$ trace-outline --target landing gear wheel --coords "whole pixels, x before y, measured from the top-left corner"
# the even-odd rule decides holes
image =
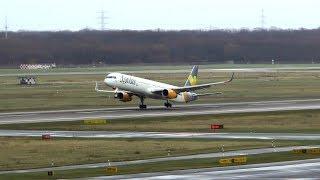
[[[148,106],[144,104],[144,97],[140,97],[141,104],[139,106],[140,109],[146,109],[147,107]]]
[[[168,102],[164,103],[164,106],[168,108],[171,108],[172,106],[172,104]]]
[[[139,107],[141,109],[146,109],[147,107],[147,105],[144,105],[140,104]]]

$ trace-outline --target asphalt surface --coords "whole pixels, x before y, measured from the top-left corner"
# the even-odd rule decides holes
[[[11,137],[40,137],[45,134],[49,134],[53,137],[61,137],[84,138],[151,138],[158,139],[156,138],[175,139],[179,138],[186,139],[247,139],[270,140],[320,140],[320,134],[314,134],[292,133],[199,133],[181,132],[177,133],[173,132],[139,132],[105,131],[56,131],[24,130],[0,130],[0,136]]]
[[[96,118],[113,119],[125,118],[146,117],[159,117],[172,116],[193,115],[216,114],[238,113],[259,112],[281,111],[288,110],[297,110],[320,109],[320,99],[307,99],[305,100],[294,100],[272,101],[251,102],[229,103],[198,104],[192,104],[174,105],[174,108],[167,109],[161,106],[152,106],[145,110],[140,110],[137,108],[112,108],[94,109],[72,110],[46,111],[34,112],[0,113],[0,124],[20,123],[35,122],[71,121]]]
[[[128,175],[110,176],[105,176],[101,177],[91,178],[89,179],[130,179],[137,180],[135,179],[154,180],[190,180],[199,179],[203,180],[214,179],[266,179],[283,178],[287,179],[294,178],[294,179],[299,178],[304,179],[309,178],[320,179],[320,159],[312,159],[310,160],[290,161],[286,162],[272,163],[259,164],[228,167],[209,168],[173,171],[157,173],[148,173]]]
[[[160,158],[149,159],[143,160],[128,161],[116,162],[111,162],[111,166],[116,166],[131,165],[138,164],[151,163],[167,161],[182,160],[198,159],[207,158],[214,158],[226,156],[249,155],[268,153],[279,152],[286,152],[294,150],[292,149],[312,148],[316,147],[320,147],[320,145],[318,146],[297,146],[287,147],[267,148],[257,149],[243,150],[233,151],[214,153],[201,154],[191,155],[172,157],[171,156]],[[79,165],[62,166],[60,167],[47,168],[29,169],[23,170],[1,171],[0,170],[0,175],[2,174],[17,173],[38,172],[42,172],[52,170],[56,171],[59,170],[64,170],[81,169],[92,168],[105,167],[109,164],[106,162],[104,163],[87,164]]]

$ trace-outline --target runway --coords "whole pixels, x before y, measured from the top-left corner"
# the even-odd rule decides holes
[[[111,119],[128,118],[151,117],[179,116],[188,115],[222,114],[233,113],[265,112],[291,110],[301,110],[320,109],[320,99],[307,99],[303,100],[293,100],[271,101],[250,102],[228,103],[195,104],[174,105],[174,108],[167,109],[161,106],[151,106],[144,110],[140,110],[136,107],[128,108],[113,108],[93,109],[71,110],[46,111],[30,112],[4,113],[0,113],[0,124],[22,123],[41,122],[66,121],[70,121],[97,118]]]
[[[110,176],[105,176],[101,177],[91,178],[89,179],[130,179],[161,180],[171,179],[178,180],[184,180],[188,179],[192,180],[197,179],[207,180],[212,179],[245,179],[282,178],[288,179],[289,178],[303,178],[301,179],[310,178],[320,178],[320,159],[313,159],[309,160],[291,161],[285,162],[271,163],[248,165],[229,167],[224,167],[212,168],[200,169],[184,170],[174,171],[155,173],[148,173],[128,175]]]
[[[160,138],[167,139],[220,139],[246,139],[269,140],[320,140],[320,134],[314,134],[292,133],[199,133],[181,132],[177,133],[173,132],[132,132],[110,131],[50,131],[28,130],[0,130],[0,136],[11,137],[40,137],[44,134],[49,134],[53,137],[86,138],[149,138],[156,139]]]
[[[182,160],[198,159],[209,158],[215,158],[225,156],[249,155],[260,154],[278,152],[286,152],[291,151],[294,149],[311,148],[316,147],[320,147],[320,146],[294,146],[290,147],[286,147],[270,148],[254,149],[246,150],[230,151],[222,153],[223,152],[213,153],[201,154],[191,155],[171,157],[172,156],[159,158],[140,160],[129,161],[115,162],[111,162],[112,167],[113,166],[117,166],[130,165],[139,164],[150,163],[167,161]],[[102,163],[89,164],[77,165],[73,165],[57,167],[49,168],[27,169],[23,170],[1,171],[0,170],[0,175],[2,174],[17,173],[40,172],[42,172],[52,170],[56,171],[61,170],[83,169],[87,168],[91,168],[106,167],[107,163],[109,162],[106,162]]]

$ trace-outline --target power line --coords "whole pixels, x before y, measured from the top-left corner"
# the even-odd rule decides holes
[[[261,17],[260,15],[261,21],[261,29],[264,29],[265,27],[265,20],[264,9],[262,9],[261,12]]]

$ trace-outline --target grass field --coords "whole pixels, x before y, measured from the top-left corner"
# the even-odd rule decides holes
[[[17,81],[16,77],[0,77],[0,112],[58,109],[98,108],[106,107],[135,106],[139,103],[139,99],[134,97],[132,102],[123,103],[113,98],[113,95],[101,94],[94,91],[94,81],[102,81],[105,75],[54,75],[52,76],[38,76],[39,85],[33,86],[23,86],[17,85]],[[236,102],[243,101],[273,100],[286,99],[298,99],[319,98],[320,80],[320,73],[308,72],[294,72],[288,73],[284,72],[262,73],[250,73],[240,72],[236,74],[236,79],[230,84],[226,86],[219,86],[208,89],[204,92],[223,92],[223,95],[211,96],[212,97],[201,98],[197,101],[192,103]],[[153,73],[151,74],[138,74],[138,76],[182,86],[186,79],[188,73],[177,73],[161,74]],[[223,72],[216,73],[200,72],[199,77],[199,83],[204,83],[225,80],[229,78],[231,74]],[[146,99],[147,105],[163,105],[162,101]],[[102,83],[100,88],[106,88]]]
[[[56,138],[52,140],[41,140],[41,138],[18,138],[0,137],[0,142],[1,146],[0,151],[0,170],[27,169],[41,167],[46,167],[50,166],[52,159],[56,166],[101,162],[114,161],[122,161],[163,157],[167,156],[168,149],[170,151],[172,156],[204,153],[221,151],[220,147],[224,145],[225,151],[244,149],[250,149],[266,147],[271,147],[271,142],[267,140],[266,141],[256,140],[206,140],[174,139],[66,139]],[[278,146],[305,145],[307,144],[320,143],[316,141],[305,142],[299,141],[295,142],[287,141],[279,141],[275,144]]]
[[[36,138],[0,137],[0,170],[8,170],[26,168],[48,167],[53,159],[56,166],[113,161],[120,161],[153,158],[166,156],[169,149],[172,156],[216,152],[220,151],[219,147],[223,144],[226,151],[232,150],[271,147],[271,142],[267,140],[213,140],[165,139],[80,139],[57,138],[46,142]],[[99,130],[148,131],[193,132],[210,132],[210,124],[215,123],[224,124],[225,128],[219,132],[282,132],[305,133],[319,133],[320,125],[320,110],[315,110],[309,111],[292,111],[261,113],[169,117],[126,119],[111,120],[107,125],[83,125],[83,121],[0,125],[0,129],[79,130]],[[60,75],[38,76],[39,85],[33,86],[23,86],[17,85],[17,80],[15,76],[0,77],[0,112],[63,109],[96,108],[111,107],[136,106],[139,102],[137,98],[127,103],[120,102],[105,94],[99,94],[94,91],[94,82],[103,80],[105,75],[83,74],[81,75]],[[311,99],[320,98],[320,76],[320,72],[268,72],[262,73],[250,72],[242,72],[236,73],[236,79],[228,86],[213,87],[205,92],[223,92],[223,95],[201,99],[197,103],[233,102],[290,99]],[[174,161],[131,166],[124,166],[120,168],[120,174],[161,171],[180,169],[210,167],[217,166],[217,159],[199,159],[190,161]],[[259,155],[250,157],[250,163],[268,162],[312,158],[319,156],[306,155],[294,156],[290,153],[276,153]],[[183,85],[188,73],[169,73],[165,74],[155,73],[149,74],[145,73],[133,74],[134,75],[177,85]],[[88,68],[54,69],[48,72],[102,72],[123,70],[132,71],[141,70],[141,66],[114,66],[101,68]],[[83,170],[59,171],[54,178],[69,178],[105,175],[103,167]],[[231,74],[226,72],[212,73],[199,71],[199,83],[204,83],[228,79]],[[293,67],[289,65],[209,65],[205,68],[248,68]],[[44,173],[29,173],[21,175],[0,175],[0,179],[46,179],[48,175]],[[319,141],[277,141],[276,146],[306,145],[319,144]],[[43,71],[26,71],[10,69],[0,69],[0,74],[29,73],[38,73]],[[161,66],[161,69],[190,69],[190,66]],[[151,105],[162,105],[161,101],[147,99],[146,104]],[[142,70],[157,70],[160,66],[143,66]],[[295,67],[310,67],[311,65],[295,65]],[[106,88],[102,83],[100,88]],[[320,66],[312,66],[319,69]]]
[[[320,125],[320,110],[302,110],[300,111],[293,111],[252,113],[238,114],[212,115],[204,115],[164,117],[141,118],[109,120],[108,124],[102,125],[84,125],[83,121],[61,122],[37,123],[14,124],[0,125],[0,129],[10,129],[33,130],[97,130],[120,131],[151,131],[174,132],[211,132],[210,125],[215,123],[224,124],[224,129],[217,132],[254,132],[258,133],[267,132],[276,132],[283,133],[287,132],[296,133],[319,133]]]
[[[169,161],[153,163],[149,163],[136,165],[130,165],[122,166],[118,167],[118,174],[130,174],[152,172],[156,172],[176,170],[189,169],[206,168],[215,167],[219,166],[218,162],[219,158],[211,158],[209,159],[195,159],[189,160]],[[14,180],[23,178],[24,179],[48,179],[71,178],[80,178],[99,176],[104,176],[109,175],[105,172],[105,168],[91,168],[89,169],[79,169],[73,170],[55,171],[54,177],[48,177],[46,172],[11,174],[0,175],[0,178],[6,179],[10,179]],[[253,164],[284,161],[299,160],[306,159],[319,158],[319,155],[306,154],[302,154],[296,155],[291,152],[282,152],[280,153],[270,153],[255,155],[248,155],[248,164]]]

